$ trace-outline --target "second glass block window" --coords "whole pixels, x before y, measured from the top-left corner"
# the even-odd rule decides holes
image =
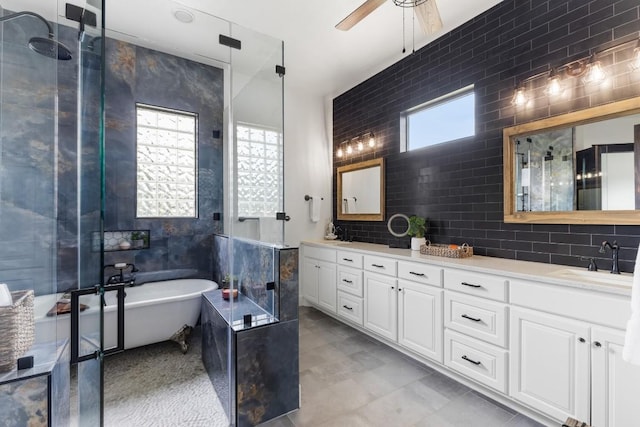
[[[198,123],[196,114],[182,111],[166,109],[136,103],[137,121],[137,218],[160,217],[197,217],[197,133]]]
[[[275,217],[277,212],[282,210],[283,201],[282,178],[283,161],[282,134],[276,131],[247,124],[237,124],[237,179],[238,217]]]

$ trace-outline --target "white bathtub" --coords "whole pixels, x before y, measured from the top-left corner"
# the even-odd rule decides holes
[[[125,288],[125,348],[127,349],[167,340],[184,325],[194,326],[200,314],[202,292],[218,288],[215,282],[203,279],[177,279],[151,283]],[[35,342],[45,342],[63,339],[70,337],[70,314],[48,317],[46,313],[63,294],[36,296],[34,306],[34,314],[36,325]],[[99,297],[94,295],[80,297],[80,302],[89,306],[80,316],[80,335],[95,335],[98,330]],[[117,327],[116,292],[109,292],[105,294],[106,305],[104,309],[105,349],[116,345]]]

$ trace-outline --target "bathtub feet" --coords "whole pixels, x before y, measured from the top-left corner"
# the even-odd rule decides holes
[[[186,354],[189,348],[189,338],[192,331],[194,328],[185,324],[175,333],[171,336],[170,340],[175,342],[179,344],[181,348],[182,354]]]

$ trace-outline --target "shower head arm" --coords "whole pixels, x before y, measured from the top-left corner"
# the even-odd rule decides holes
[[[23,16],[31,16],[37,18],[43,22],[47,26],[49,37],[52,38],[54,37],[53,29],[48,21],[40,15],[33,12],[26,11],[18,12],[4,16],[0,17],[0,22],[1,22],[17,18]]]

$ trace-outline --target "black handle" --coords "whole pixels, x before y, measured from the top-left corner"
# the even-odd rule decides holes
[[[600,342],[596,341],[595,340],[594,345],[599,348],[600,347],[602,347],[602,344]]]
[[[425,274],[423,273],[417,273],[412,271],[408,272],[413,275],[421,277],[425,276]]]
[[[353,281],[345,279],[341,280],[346,283],[351,284],[353,283]]]
[[[461,282],[461,285],[470,287],[475,288],[479,288],[483,286],[479,285],[473,284],[466,282]]]
[[[469,358],[465,355],[463,355],[462,358],[463,359],[477,366],[481,364],[481,362],[477,361],[475,361]]]
[[[353,308],[346,305],[343,305],[343,309],[344,308],[348,310],[353,310]]]
[[[475,322],[479,322],[483,319],[479,318],[474,318],[469,316],[465,314],[462,314],[461,317],[471,320]]]
[[[391,289],[394,290],[395,288],[396,287],[392,286]]]
[[[584,338],[580,337],[578,339],[580,343],[585,343],[586,341]]]
[[[371,264],[371,266],[378,268],[384,268],[384,266],[383,265],[375,264]]]
[[[352,262],[353,262],[353,259],[343,258],[343,261]]]

